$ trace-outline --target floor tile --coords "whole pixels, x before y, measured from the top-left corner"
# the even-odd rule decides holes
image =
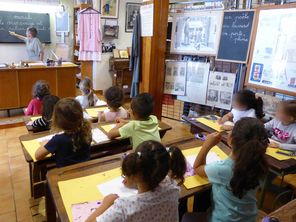
[[[14,199],[13,195],[11,194],[5,194],[0,196],[0,214],[8,213],[15,210]]]
[[[13,211],[8,213],[2,214],[0,214],[0,221],[5,222],[16,222],[16,215],[15,211]]]

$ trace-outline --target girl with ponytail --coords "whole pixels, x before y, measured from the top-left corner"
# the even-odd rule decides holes
[[[251,117],[261,119],[264,117],[263,106],[263,101],[261,97],[256,97],[256,95],[254,92],[244,89],[246,90],[241,90],[234,95],[233,103],[233,107],[231,111],[222,117],[218,122],[218,123],[222,125],[222,128],[226,130],[230,130],[232,129],[234,124],[242,118],[247,117]]]
[[[268,145],[268,136],[263,125],[258,119],[246,117],[241,119],[235,124],[229,139],[229,144],[232,148],[232,152],[229,157],[225,160],[206,165],[206,158],[207,154],[212,147],[219,143],[221,139],[221,135],[217,133],[210,134],[203,145],[201,150],[196,159],[194,165],[195,172],[201,176],[206,176],[212,184],[213,206],[209,221],[213,221],[230,222],[234,221],[255,222],[257,214],[256,195],[256,189],[259,185],[259,181],[264,178],[268,168],[265,156],[266,149]]]
[[[99,102],[101,102],[93,91],[93,87],[92,80],[87,77],[80,81],[79,88],[82,93],[82,95],[76,97],[76,100],[79,102],[83,109],[94,106]]]
[[[81,162],[86,161],[90,159],[90,145],[92,140],[91,129],[90,123],[83,118],[83,111],[81,106],[77,100],[70,98],[64,98],[59,101],[55,106],[53,114],[52,127],[53,131],[58,132],[62,132],[55,135],[50,140],[43,143],[40,148],[36,151],[35,156],[37,160],[43,159],[50,153],[54,155],[57,167],[61,167]]]
[[[186,161],[181,151],[176,147],[165,148],[161,143],[154,141],[147,141],[140,144],[134,152],[125,157],[122,163],[122,174],[125,179],[123,183],[129,187],[136,187],[138,190],[138,194],[128,197],[119,197],[114,194],[109,195],[105,197],[101,205],[87,221],[108,222],[116,222],[120,221],[131,222],[147,221],[160,222],[178,222],[178,207],[179,193],[180,189],[177,185],[183,183],[186,170]]]

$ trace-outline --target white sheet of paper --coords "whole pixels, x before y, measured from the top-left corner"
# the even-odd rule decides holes
[[[94,105],[99,106],[104,106],[108,104],[106,102],[102,100],[98,100],[96,104]]]
[[[141,16],[141,35],[142,37],[146,37],[153,36],[153,17],[154,5],[152,4],[148,4],[150,5],[145,5],[141,6],[140,12]]]
[[[214,152],[209,152],[207,155],[206,160],[206,164],[210,164],[214,162],[221,161],[221,158]],[[196,155],[189,155],[191,156],[187,156],[186,159],[191,166],[193,167],[196,157]]]
[[[35,139],[40,143],[41,143],[45,141],[50,141],[48,140],[52,139],[52,137],[56,134],[50,134],[50,135],[39,138]]]
[[[96,143],[105,142],[103,141],[108,141],[109,139],[106,134],[101,131],[100,129],[96,128],[97,129],[92,129],[92,138]]]
[[[103,196],[106,196],[110,194],[116,194],[120,197],[128,197],[137,194],[137,191],[138,190],[125,187],[123,183],[122,184],[123,179],[122,177],[118,177],[114,179],[105,183],[97,185],[97,187],[100,192]]]
[[[92,118],[87,114],[89,113],[83,112],[83,118],[88,120]]]

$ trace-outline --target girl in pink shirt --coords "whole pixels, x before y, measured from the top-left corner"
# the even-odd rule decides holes
[[[99,114],[98,118],[99,122],[112,122],[116,120],[117,118],[121,118],[125,119],[128,118],[128,113],[122,106],[124,97],[122,89],[116,86],[111,86],[113,87],[108,88],[105,93],[105,97],[108,107],[108,109],[102,112],[99,112]]]
[[[46,81],[42,80],[38,80],[33,86],[32,90],[33,98],[30,102],[28,106],[25,110],[25,115],[29,116],[32,115],[41,115],[42,111],[42,100],[46,95],[50,95],[50,92],[49,85]]]

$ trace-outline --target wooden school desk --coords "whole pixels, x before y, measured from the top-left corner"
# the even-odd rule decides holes
[[[280,161],[268,155],[266,155],[269,166],[269,171],[262,184],[261,185],[261,192],[258,203],[258,208],[261,209],[265,198],[265,194],[267,189],[270,185],[272,181],[270,180],[275,177],[269,176],[273,174],[274,174],[281,177],[282,181],[283,181],[284,176],[291,173],[296,173],[296,160],[293,159],[285,160]],[[210,133],[215,132],[215,130],[200,122],[196,121],[196,118],[183,117],[184,120],[190,123],[191,127],[190,131],[194,134],[202,132],[206,132]],[[226,143],[227,143],[228,132],[222,132],[222,141]]]
[[[281,161],[274,158],[268,155],[266,155],[269,167],[269,169],[268,173],[265,178],[261,187],[262,187],[258,204],[258,208],[261,209],[263,206],[265,195],[267,188],[271,185],[272,181],[275,178],[271,175],[276,175],[280,177],[282,181],[280,185],[281,186],[285,175],[296,173],[296,161],[295,159],[281,160]]]
[[[48,172],[47,177],[46,205],[47,221],[56,221],[55,215],[57,214],[60,222],[69,222],[69,220],[62,198],[58,185],[59,181],[67,180],[95,174],[116,168],[121,166],[122,155],[115,155],[111,156],[86,162],[62,168],[57,168],[52,170]],[[175,145],[182,149],[186,149],[201,146],[202,142],[197,140],[191,136],[180,140],[176,140],[166,145],[168,146]],[[195,188],[187,190],[183,185],[181,188],[181,199],[189,197],[199,192],[205,191],[211,187],[210,184]],[[225,153],[229,154],[230,149],[222,143],[220,143],[219,146]],[[94,189],[98,189],[95,186]]]
[[[48,170],[56,167],[55,162],[53,157],[46,158],[42,160],[34,162],[31,156],[23,146],[22,141],[27,141],[39,138],[50,135],[50,131],[46,131],[46,132],[31,134],[20,136],[20,140],[25,159],[29,165],[30,184],[31,190],[31,196],[35,198],[40,197],[44,195],[44,186],[45,176]],[[97,143],[93,143],[91,147],[91,159],[95,159],[110,155],[112,155],[123,152],[131,148],[129,139],[120,139],[120,138]],[[171,126],[159,121],[160,130],[159,130],[161,138],[164,136],[167,131],[172,129]],[[104,132],[101,126],[107,125],[111,124],[102,124],[98,126],[98,124],[92,124],[92,128],[99,128]]]
[[[216,132],[215,130],[200,122],[196,121],[196,118],[192,118],[185,116],[184,116],[181,118],[190,124],[190,132],[193,134],[195,134],[203,132],[211,133]],[[226,143],[227,143],[228,133],[229,132],[224,131],[220,134],[222,134],[222,141]]]
[[[269,214],[268,216],[277,218],[279,221],[284,222],[295,222],[296,220],[296,199],[292,201],[281,207],[275,211]]]
[[[69,97],[74,97],[76,93],[76,75],[79,71],[78,66],[74,64],[70,63],[68,64],[64,64],[61,66],[56,66],[52,67],[42,66],[26,67],[10,69],[12,68],[0,68],[0,109],[6,109],[21,108],[27,106],[32,97],[32,87],[34,83],[38,80],[44,80],[48,82],[50,86],[51,93],[60,97],[60,98]]]
[[[29,133],[34,133],[47,131],[50,129],[45,130],[41,130],[37,128],[37,129],[32,127],[31,125],[27,125],[29,122],[34,120],[39,117],[40,118],[42,117],[39,115],[37,116],[29,116],[25,117],[25,123],[26,129],[27,129]],[[96,108],[100,109],[105,108],[107,109],[107,106],[105,105],[102,105],[98,106],[90,107],[86,109],[85,108],[84,112],[87,113],[87,109],[98,109]],[[98,122],[98,117],[94,117],[88,116],[90,117],[86,119],[88,120],[92,123],[94,123]]]

